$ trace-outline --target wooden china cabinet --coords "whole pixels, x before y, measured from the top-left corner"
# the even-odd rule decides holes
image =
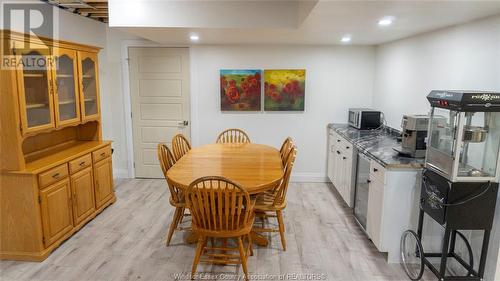
[[[2,50],[2,61],[9,61],[9,65],[2,65],[0,72],[0,243],[0,259],[41,261],[45,259],[52,251],[115,200],[112,171],[111,142],[102,140],[99,95],[98,64],[97,56],[99,49],[95,47],[37,37],[1,30]]]

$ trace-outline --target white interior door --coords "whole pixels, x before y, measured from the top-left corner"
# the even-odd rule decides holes
[[[133,132],[135,177],[156,178],[163,177],[157,157],[156,147],[159,142],[164,142],[170,145],[172,137],[178,133],[182,133],[190,140],[189,65],[189,48],[129,48],[130,84]]]

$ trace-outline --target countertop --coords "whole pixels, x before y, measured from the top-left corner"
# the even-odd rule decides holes
[[[396,141],[400,133],[396,130],[388,127],[378,130],[359,130],[344,124],[333,123],[328,125],[328,128],[333,130],[339,134],[356,147],[360,151],[376,161],[386,168],[391,169],[419,169],[423,167],[425,159],[423,158],[412,158],[399,155],[393,148],[393,147],[401,145]]]

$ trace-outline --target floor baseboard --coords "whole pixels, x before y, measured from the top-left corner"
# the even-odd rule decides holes
[[[114,178],[130,178],[128,172],[128,170],[126,169],[113,169],[113,174]]]
[[[328,178],[324,174],[320,173],[292,173],[292,175],[290,181],[293,182],[316,182],[320,183],[325,182],[329,182]]]

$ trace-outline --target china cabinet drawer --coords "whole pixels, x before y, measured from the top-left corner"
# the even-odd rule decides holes
[[[69,168],[70,174],[73,174],[83,169],[92,165],[92,158],[90,154],[88,154],[83,156],[69,162]]]
[[[39,175],[38,177],[39,183],[40,188],[43,188],[62,179],[67,177],[68,175],[68,171],[67,164],[63,164],[63,165],[58,166],[40,174]]]
[[[107,146],[105,147],[93,152],[92,153],[93,162],[95,163],[99,161],[111,156],[111,147],[109,146]]]

